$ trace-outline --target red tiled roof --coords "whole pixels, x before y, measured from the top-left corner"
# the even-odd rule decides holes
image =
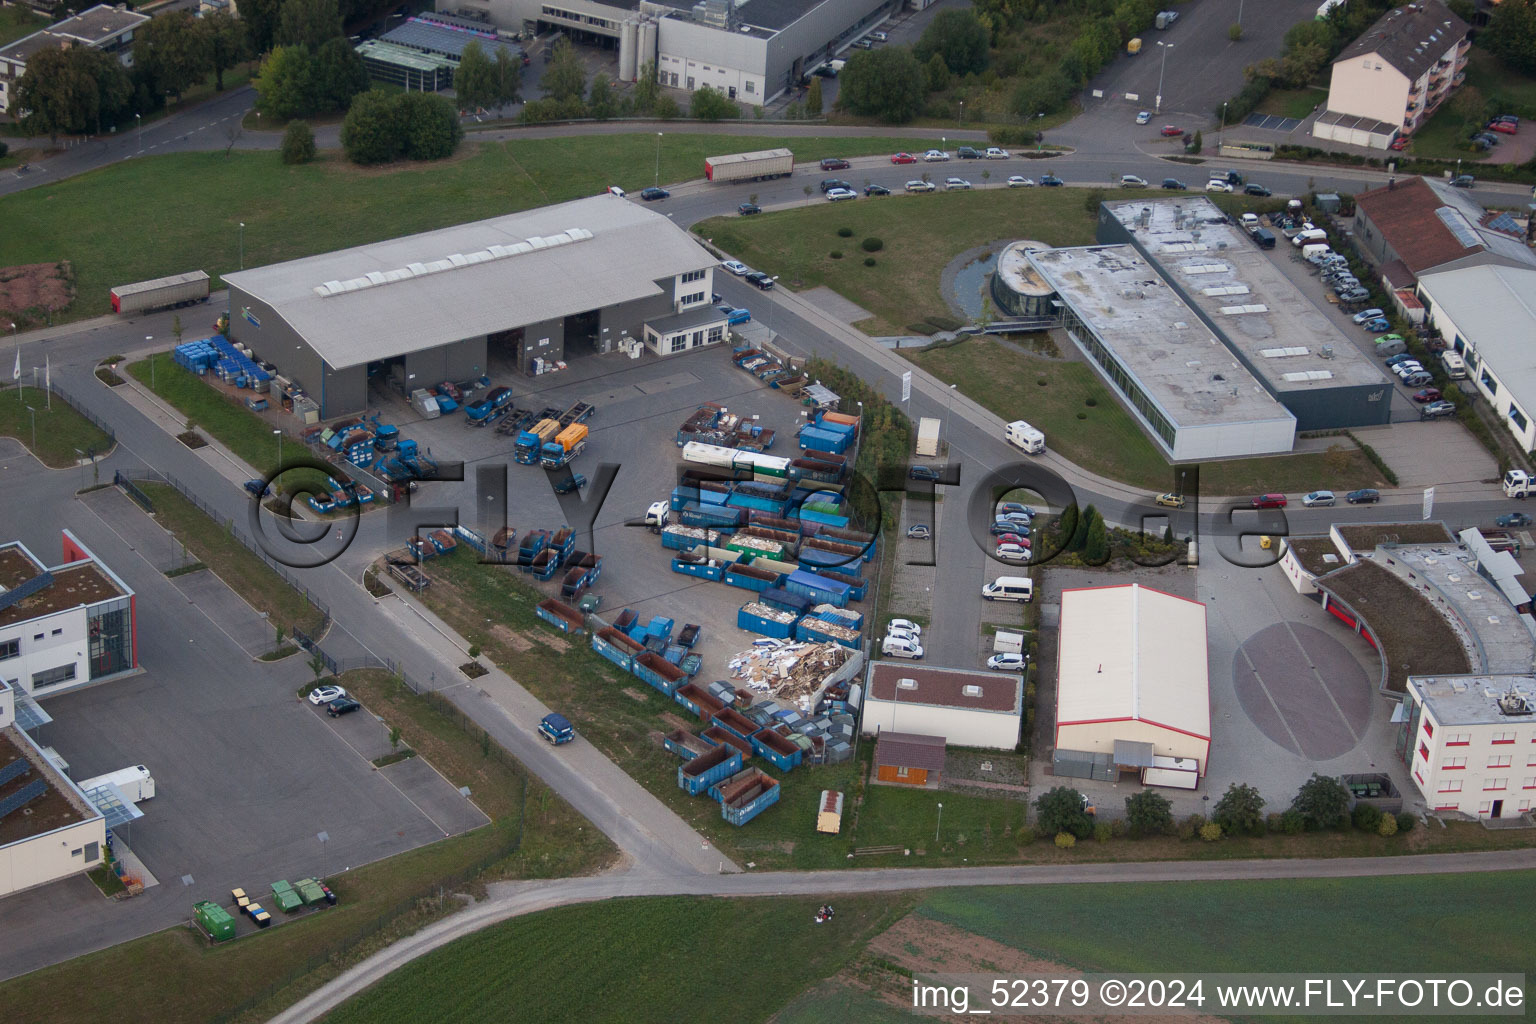
[[[1446,205],[1420,177],[1414,177],[1391,188],[1383,187],[1359,194],[1356,198],[1356,211],[1363,210],[1409,271],[1416,275],[1445,263],[1484,251],[1482,244],[1466,246],[1454,235],[1437,214],[1437,210]]]
[[[943,771],[946,759],[946,738],[938,736],[881,731],[876,739],[875,766],[888,766]]]

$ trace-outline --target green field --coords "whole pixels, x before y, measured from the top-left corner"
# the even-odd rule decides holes
[[[201,268],[216,277],[240,266],[240,223],[244,221],[244,265],[256,266],[600,193],[611,184],[634,190],[652,184],[657,158],[657,136],[645,133],[467,144],[449,162],[378,169],[357,169],[330,151],[313,165],[285,166],[274,152],[189,153],[143,158],[0,198],[0,266],[71,259],[79,298],[57,322],[110,313],[110,287]],[[799,160],[889,152],[921,144],[902,138],[786,139],[677,133],[661,139],[661,182],[702,178],[705,155],[789,145]],[[200,337],[202,328],[188,325],[188,337]],[[134,195],[135,203],[123,205],[122,195]]]
[[[34,12],[28,7],[19,3],[0,6],[0,46],[3,46],[48,26],[52,20]]]
[[[1179,489],[1174,470],[1136,422],[1085,362],[1046,358],[982,336],[942,348],[900,350],[900,354],[947,383],[958,383],[960,391],[1006,420],[1024,418],[1046,432],[1049,446],[1074,463],[1097,474],[1157,492]],[[1209,495],[1233,495],[1269,491],[1345,490],[1382,484],[1374,468],[1346,438],[1340,438],[1340,454],[1312,453],[1207,463],[1201,466],[1201,489]]]
[[[817,193],[800,208],[749,218],[714,218],[701,222],[694,231],[738,259],[768,272],[784,275],[784,282],[796,288],[826,285],[876,316],[857,325],[870,335],[932,334],[938,327],[924,322],[936,317],[951,328],[960,325],[940,291],[940,271],[963,251],[992,242],[1002,245],[1025,237],[1060,246],[1092,243],[1095,217],[1085,207],[1085,192],[1075,189],[1006,189],[1001,171],[984,184],[979,169],[970,179],[979,191],[890,196],[840,203],[832,207]],[[861,242],[869,237],[880,238],[884,247],[873,255],[877,266],[867,268]],[[856,187],[864,183],[856,172],[849,172]],[[851,237],[839,237],[838,228],[852,229]],[[835,250],[843,253],[841,260],[830,257]],[[923,172],[913,167],[914,179]]]
[[[632,1024],[717,1021],[745,1024],[766,1020],[807,986],[840,970],[873,937],[908,911],[912,897],[897,894],[838,898],[831,926],[812,922],[818,897],[736,900],[679,897],[625,900],[570,907],[518,918],[467,937],[414,962],[324,1018],[328,1024],[411,1022],[454,1024],[572,1021]]]
[[[1536,958],[1536,939],[1528,927],[1533,906],[1526,886],[1536,883],[1536,871],[1409,877],[1065,886],[941,890],[930,893],[918,911],[922,915],[1073,967],[1118,971],[1194,970],[1216,972],[1261,971],[1528,971]]]
[[[252,552],[169,485],[139,481],[138,486],[153,502],[157,522],[178,538],[192,559],[204,564],[258,611],[267,614],[273,626],[282,626],[286,635],[296,626],[312,637],[317,636],[324,625],[324,614]]]
[[[476,803],[495,824],[328,878],[340,901],[336,908],[212,947],[183,926],[158,932],[0,984],[0,1020],[43,1024],[152,1019],[159,1024],[203,1024],[252,1002],[260,1008],[241,1019],[264,1020],[377,948],[449,912],[456,903],[438,904],[434,884],[494,857],[489,878],[546,878],[585,874],[610,863],[616,851],[603,835],[496,746],[487,756],[477,735],[467,734],[426,699],[414,696],[380,672],[356,672],[339,681],[389,724],[401,727],[404,742],[425,757],[456,786],[469,785]],[[398,916],[401,903],[431,889],[435,893]],[[292,984],[267,1000],[262,995],[287,978]]]
[[[1309,88],[1295,89],[1272,89],[1259,104],[1256,112],[1284,117],[1303,119],[1310,115],[1317,105],[1327,100],[1327,88]]]
[[[54,396],[49,409],[49,395],[40,388],[23,386],[0,390],[0,436],[16,438],[51,469],[74,467],[81,457],[78,452],[104,454],[112,442],[108,435],[84,418],[62,399]]]

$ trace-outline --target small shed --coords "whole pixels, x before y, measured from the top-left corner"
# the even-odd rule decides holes
[[[817,833],[834,834],[839,834],[844,800],[844,794],[839,791],[822,790],[816,824]]]
[[[1316,202],[1319,208],[1328,213],[1337,213],[1340,207],[1340,199],[1339,195],[1331,193],[1320,193],[1316,195]]]
[[[877,781],[916,786],[936,786],[941,780],[946,761],[946,738],[939,736],[882,731],[877,738],[874,760]]]

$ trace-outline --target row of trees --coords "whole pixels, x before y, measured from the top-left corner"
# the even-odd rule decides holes
[[[135,68],[126,70],[114,55],[86,47],[41,50],[31,57],[17,87],[15,107],[29,111],[20,126],[29,135],[48,135],[56,144],[59,135],[97,133],[137,114],[142,115],[158,109],[167,96],[177,98],[213,73],[217,90],[223,90],[223,73],[250,53],[244,23],[222,11],[200,19],[183,10],[154,18],[139,29],[135,42]]]
[[[420,92],[392,93],[375,90],[361,93],[354,98],[341,130],[341,143],[348,159],[363,165],[383,163],[402,158],[413,160],[438,160],[451,155],[464,135],[457,110],[450,100],[437,94]]]
[[[1299,788],[1289,808],[1282,813],[1265,815],[1266,800],[1250,785],[1234,783],[1212,807],[1209,821],[1196,816],[1188,822],[1190,832],[1211,840],[1226,834],[1260,836],[1273,829],[1288,834],[1339,828],[1351,823],[1360,828],[1389,835],[1412,825],[1410,816],[1394,816],[1389,828],[1381,811],[1362,803],[1351,816],[1349,791],[1338,778],[1315,774]],[[1048,836],[1066,835],[1082,840],[1094,835],[1097,826],[1080,791],[1067,787],[1056,787],[1036,798],[1036,832]],[[1171,802],[1156,789],[1145,789],[1125,799],[1126,830],[1133,837],[1173,834],[1176,828]]]
[[[471,111],[501,107],[518,101],[520,93],[521,66],[514,61],[506,47],[498,47],[496,57],[492,59],[478,41],[470,41],[462,51],[460,64],[452,81],[460,108]]]
[[[625,95],[616,92],[607,74],[599,73],[588,82],[585,68],[570,42],[562,37],[553,47],[542,77],[543,97],[526,102],[520,116],[521,120],[532,123],[587,118],[602,120],[618,116],[646,116],[668,119],[682,116],[681,109],[672,97],[662,95],[655,61],[648,61],[643,64],[634,89]],[[741,108],[718,89],[705,85],[692,93],[688,114],[693,118],[709,121],[739,118]]]
[[[301,44],[277,46],[264,60],[252,84],[258,94],[257,109],[265,116],[282,120],[347,109],[354,97],[369,90],[371,85],[367,70],[360,57],[346,39],[339,36],[328,40],[313,51]]]

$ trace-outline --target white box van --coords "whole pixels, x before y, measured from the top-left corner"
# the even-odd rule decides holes
[[[1326,242],[1327,234],[1325,230],[1313,228],[1299,232],[1292,238],[1292,244],[1299,248],[1309,244]]]
[[[1466,364],[1462,356],[1452,351],[1443,351],[1440,356],[1442,364],[1448,376],[1454,379],[1465,379],[1468,375]]]
[[[1017,420],[1007,424],[1005,431],[1005,440],[1026,452],[1032,454],[1039,454],[1045,452],[1045,435],[1025,421]]]
[[[991,582],[983,585],[981,593],[986,600],[1001,600],[1028,603],[1032,602],[1033,590],[1032,579],[1028,577],[1001,576]]]
[[[881,650],[883,655],[887,656],[914,659],[921,659],[924,654],[924,650],[916,638],[892,635],[884,639]]]
[[[1316,260],[1320,259],[1332,251],[1329,245],[1325,241],[1303,245],[1301,251],[1303,257],[1309,260]]]

